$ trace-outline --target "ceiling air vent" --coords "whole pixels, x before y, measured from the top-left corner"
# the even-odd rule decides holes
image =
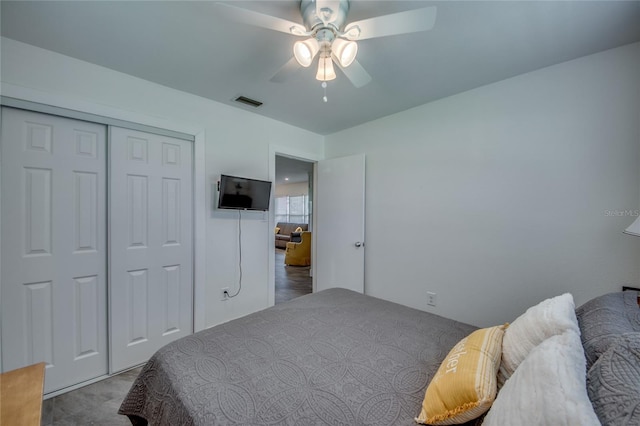
[[[240,96],[235,99],[236,103],[237,102],[257,108],[264,104],[262,102],[243,96]]]

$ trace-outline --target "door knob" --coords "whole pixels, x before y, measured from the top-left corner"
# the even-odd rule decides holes
[[[358,242],[355,243],[355,247],[359,248],[360,247],[364,244],[362,243],[358,241]]]

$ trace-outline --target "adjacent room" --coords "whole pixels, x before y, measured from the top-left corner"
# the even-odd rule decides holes
[[[311,255],[313,220],[312,200],[313,196],[313,163],[280,156],[276,156],[276,177],[274,194],[275,214],[275,226],[274,230],[275,238],[275,304],[281,303],[312,292]]]
[[[215,1],[5,1],[0,2],[0,407],[1,423],[30,425],[95,424],[291,425],[540,424],[640,424],[640,99],[640,0],[549,1],[305,0]]]

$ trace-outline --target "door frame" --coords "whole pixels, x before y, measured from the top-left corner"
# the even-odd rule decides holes
[[[276,156],[283,156],[306,162],[310,162],[314,164],[313,178],[315,187],[317,178],[317,162],[325,157],[316,153],[300,150],[296,148],[285,146],[269,144],[269,180],[275,183],[276,177]],[[275,305],[275,236],[273,230],[275,223],[275,185],[272,185],[272,193],[268,215],[269,224],[273,226],[268,226],[268,286],[267,299],[269,307]],[[312,238],[312,257],[311,264],[312,286],[312,292],[315,292],[316,286],[315,275],[315,258],[316,254],[315,245],[315,238]],[[316,218],[316,192],[314,188],[312,203],[313,213],[313,217]],[[311,231],[313,236],[315,234],[317,221],[314,218]]]

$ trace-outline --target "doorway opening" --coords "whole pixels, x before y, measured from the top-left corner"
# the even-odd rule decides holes
[[[311,258],[313,219],[313,173],[314,163],[277,155],[275,159],[275,221],[274,225],[275,237],[275,260],[274,264],[275,272],[275,305],[312,292]]]

